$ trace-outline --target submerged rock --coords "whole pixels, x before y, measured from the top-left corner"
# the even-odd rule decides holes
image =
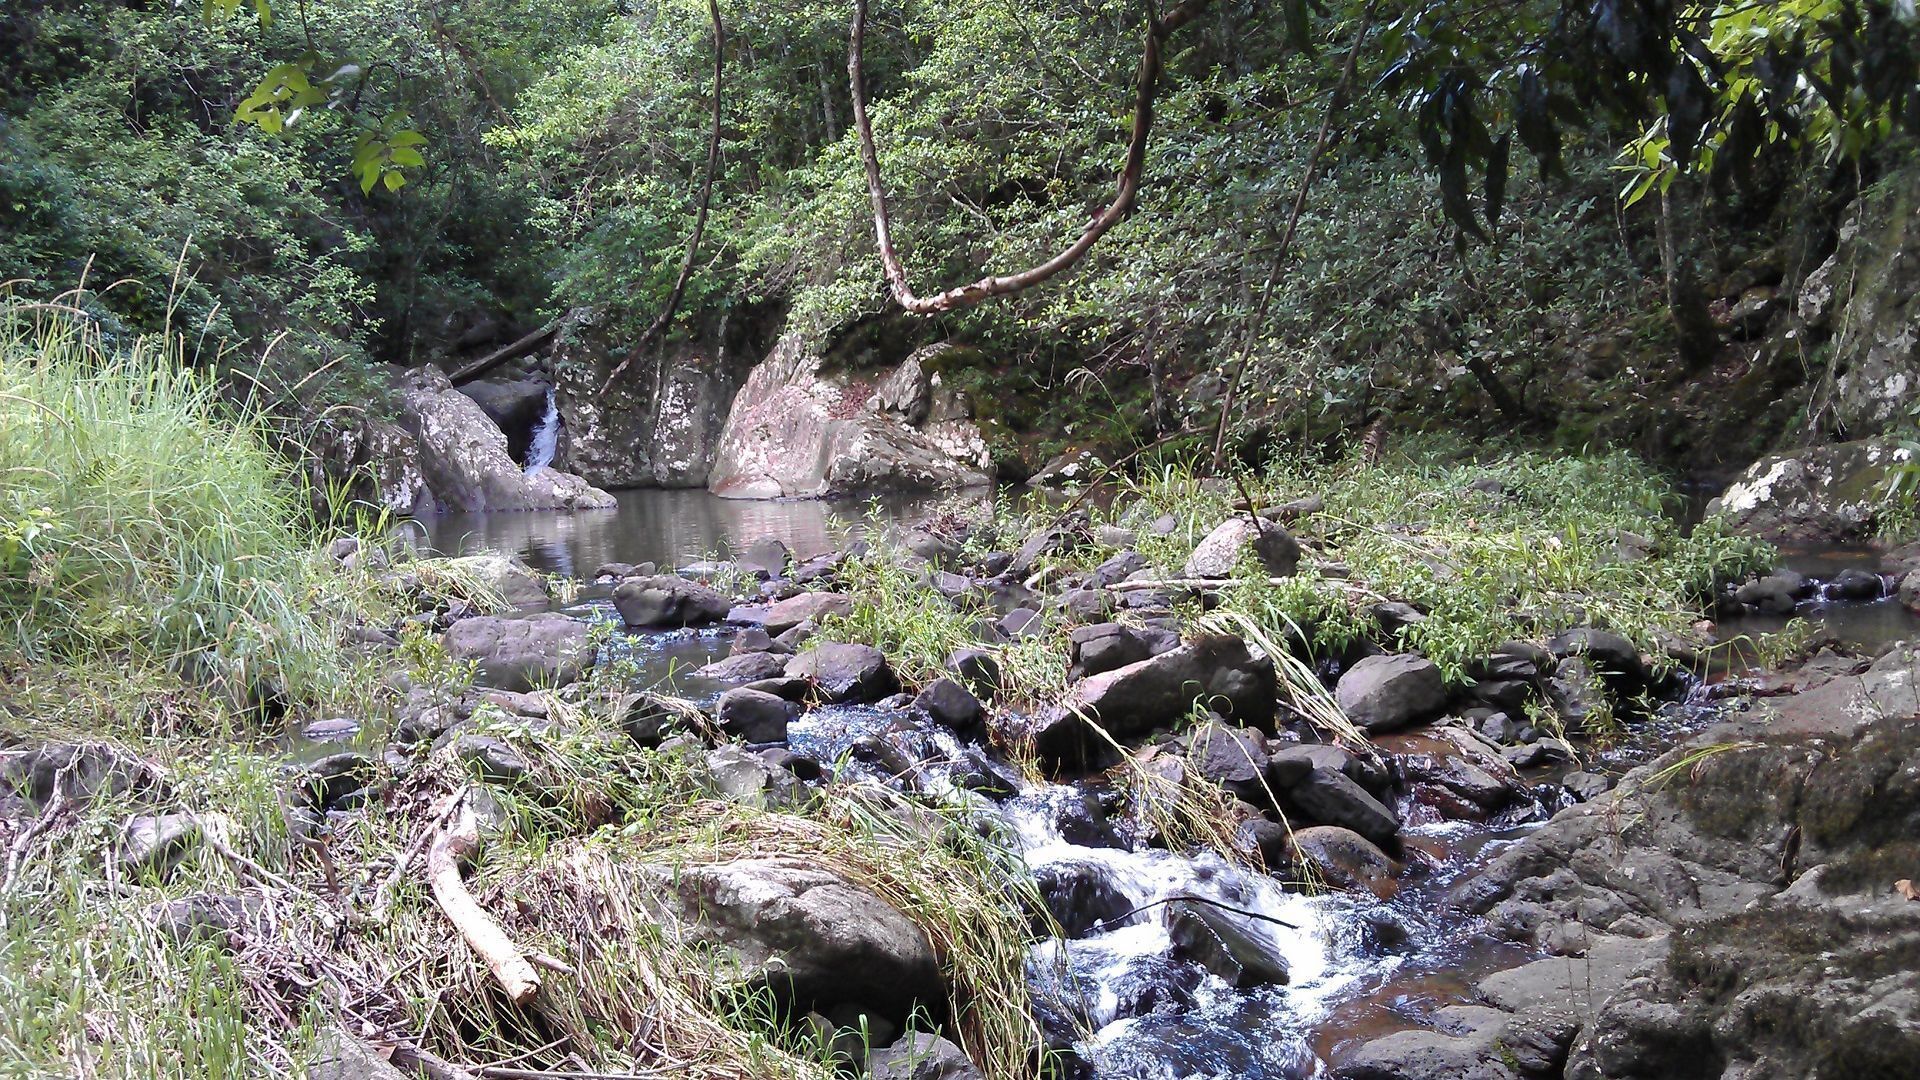
[[[1397,876],[1402,866],[1368,839],[1348,829],[1330,824],[1297,829],[1292,836],[1294,852],[1324,883],[1338,889],[1367,892],[1383,900],[1389,899],[1399,890]]]
[[[522,692],[541,687],[568,685],[594,664],[597,655],[586,624],[554,612],[519,618],[480,616],[461,620],[448,629],[442,640],[446,652],[452,659],[475,661],[481,683],[502,690]]]

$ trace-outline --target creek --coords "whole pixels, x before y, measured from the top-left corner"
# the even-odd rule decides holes
[[[1407,865],[1386,896],[1306,889],[1213,855],[1171,851],[1148,843],[1152,828],[1097,781],[1058,785],[1023,781],[990,754],[909,709],[822,705],[792,724],[788,744],[797,755],[842,763],[839,775],[878,780],[960,808],[1022,860],[1050,894],[1049,909],[1076,933],[1033,945],[1027,973],[1042,1025],[1055,1045],[1072,1045],[1096,1078],[1285,1078],[1323,1076],[1346,1048],[1420,1023],[1441,1007],[1470,1001],[1477,979],[1539,955],[1494,937],[1447,901],[1455,888],[1573,798],[1548,773],[1528,774],[1521,794],[1484,820],[1453,819],[1401,793]],[[602,563],[653,561],[667,568],[779,538],[801,558],[834,549],[865,530],[915,516],[913,501],[857,505],[726,501],[699,491],[621,492],[619,509],[604,513],[459,515],[424,521],[427,545],[445,555],[495,551],[517,555],[541,570],[588,579]],[[1288,969],[1286,984],[1239,988],[1176,959],[1172,911],[1197,901],[1241,912]],[[728,653],[735,630],[723,628],[617,635],[613,650],[636,664],[640,684],[710,704],[723,689],[690,673]],[[1618,776],[1708,723],[1718,708],[1705,682],[1631,726],[1624,741],[1588,759],[1587,769]],[[1867,602],[1840,602],[1822,588],[1798,611],[1840,642],[1866,647],[1915,634],[1916,618],[1888,594]],[[1786,551],[1785,564],[1821,582],[1852,566],[1879,571],[1876,554],[1866,548]],[[605,586],[585,585],[567,612],[617,625]],[[1722,622],[1722,638],[1779,628],[1785,618],[1752,616]],[[1380,739],[1387,754],[1423,751],[1417,734]],[[1709,680],[1743,663],[1738,655]],[[896,764],[914,763],[904,783]]]

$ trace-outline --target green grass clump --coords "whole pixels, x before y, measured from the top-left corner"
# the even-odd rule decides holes
[[[320,652],[324,637],[309,610],[310,540],[301,533],[304,505],[289,468],[270,450],[264,418],[224,403],[210,379],[184,365],[178,340],[146,337],[116,348],[74,310],[0,297],[0,632],[11,649],[32,660],[62,660],[123,653],[189,666],[211,661],[242,686],[260,676],[283,681]]]
[[[1285,458],[1245,480],[1246,491],[1263,507],[1315,496],[1325,505],[1291,523],[1308,553],[1298,577],[1275,583],[1249,569],[1223,597],[1224,607],[1258,621],[1279,639],[1298,625],[1318,651],[1337,651],[1362,636],[1379,636],[1369,609],[1384,598],[1412,603],[1430,616],[1386,644],[1418,650],[1439,664],[1450,681],[1462,679],[1466,665],[1509,639],[1536,640],[1571,627],[1591,625],[1616,631],[1658,658],[1664,638],[1687,637],[1716,586],[1765,565],[1773,551],[1760,541],[1732,535],[1711,519],[1688,531],[1678,517],[1679,499],[1664,475],[1624,453],[1576,457],[1514,451],[1486,461],[1458,458],[1441,449],[1417,448],[1372,464],[1353,456],[1331,464]],[[1113,505],[1130,525],[1173,512],[1182,527],[1167,537],[1143,536],[1141,550],[1160,565],[1176,567],[1206,530],[1233,511],[1239,487],[1201,484],[1172,468],[1139,483]]]

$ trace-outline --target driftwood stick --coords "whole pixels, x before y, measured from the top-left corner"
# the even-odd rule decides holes
[[[559,328],[559,322],[553,322],[520,338],[461,368],[450,375],[449,380],[452,385],[457,386],[477,378],[498,366],[536,351],[555,335]]]
[[[442,803],[433,809],[430,820],[406,850],[402,852],[376,892],[369,916],[373,921],[384,921],[392,904],[395,891],[412,863],[427,847],[453,811],[464,804],[471,784],[459,788]]]
[[[433,895],[440,908],[484,962],[515,1005],[529,1001],[540,989],[539,975],[500,925],[477,901],[467,888],[460,872],[460,860],[477,852],[479,844],[479,822],[464,796],[448,821],[439,828],[428,850],[426,866]]]

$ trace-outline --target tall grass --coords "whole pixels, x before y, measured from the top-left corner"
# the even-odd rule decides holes
[[[270,449],[264,417],[227,404],[209,378],[185,365],[179,340],[153,336],[111,346],[77,309],[0,295],[0,636],[28,660],[58,662],[117,655],[161,661],[183,670],[206,670],[250,687],[261,678],[284,681],[318,652],[324,636],[309,612],[309,541],[300,531],[304,503],[289,470]]]

